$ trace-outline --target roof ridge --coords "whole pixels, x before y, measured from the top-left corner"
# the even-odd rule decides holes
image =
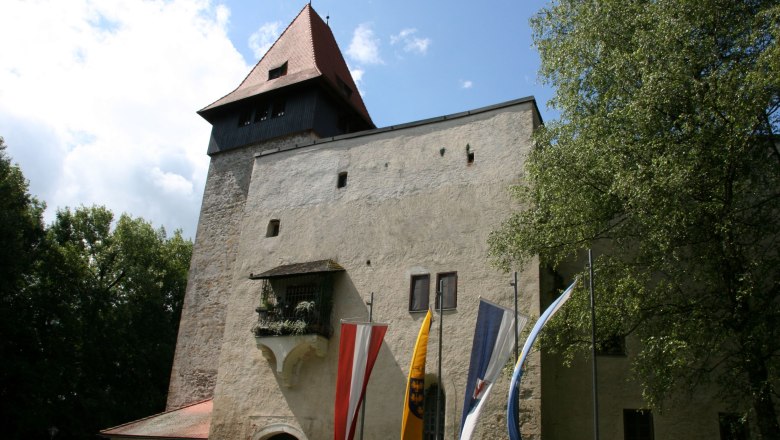
[[[309,10],[309,19],[308,23],[309,35],[309,45],[314,63],[315,68],[320,75],[324,75],[324,73],[321,69],[318,62],[317,58],[317,51],[315,47],[313,21],[313,17],[319,17],[319,16],[309,2],[304,8],[304,10],[308,8]],[[312,16],[312,11],[314,13]]]
[[[306,4],[299,12],[292,21],[290,21],[284,30],[275,40],[253,67],[239,84],[239,85],[232,90],[201,109],[200,111],[205,110],[231,94],[239,90],[256,70],[260,64],[271,51],[276,44],[280,41],[282,37],[298,19],[307,7],[311,7],[310,4]]]

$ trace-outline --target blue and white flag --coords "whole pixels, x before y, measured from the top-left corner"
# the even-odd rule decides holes
[[[480,298],[477,320],[473,342],[461,424],[460,440],[466,440],[470,439],[475,429],[481,408],[486,400],[494,382],[513,351],[515,340],[514,330],[515,320],[514,311],[497,305]],[[527,321],[527,317],[523,315],[518,315],[518,329],[522,329]]]
[[[509,390],[507,416],[507,423],[510,440],[521,440],[518,417],[519,413],[518,400],[519,385],[523,370],[523,366],[532,346],[541,330],[546,323],[562,306],[569,298],[579,279],[576,279],[545,311],[540,317],[534,326],[525,342],[512,376]]]

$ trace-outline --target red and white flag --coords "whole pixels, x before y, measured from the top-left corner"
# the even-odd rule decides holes
[[[387,324],[365,323],[352,323],[342,322],[341,327],[338,370],[336,386],[334,440],[352,440],[355,432],[358,411],[364,396],[367,383],[387,329]]]

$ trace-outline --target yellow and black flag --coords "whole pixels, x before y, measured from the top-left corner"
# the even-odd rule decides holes
[[[432,316],[430,309],[429,309],[420,329],[411,362],[404,402],[404,407],[401,436],[401,440],[421,440],[423,432],[424,385],[425,369],[428,339]]]

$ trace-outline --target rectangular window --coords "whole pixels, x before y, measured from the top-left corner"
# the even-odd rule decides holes
[[[266,237],[275,237],[279,235],[280,224],[280,220],[276,219],[271,219],[267,227],[267,233]]]
[[[239,118],[238,125],[240,127],[248,125],[251,123],[251,118],[252,114],[251,110],[241,111]]]
[[[278,100],[274,102],[272,110],[272,117],[275,118],[279,117],[284,116],[285,112],[285,102],[282,100]]]
[[[746,417],[732,413],[719,413],[720,440],[749,440],[750,436],[749,435],[748,425]]]
[[[423,274],[421,275],[412,275],[411,280],[409,303],[409,311],[426,311],[429,306],[429,296],[430,274]]]
[[[437,274],[437,280],[436,287],[437,291],[435,305],[436,309],[439,310],[438,292],[441,288],[443,300],[443,309],[455,309],[457,306],[457,272],[449,272],[447,273],[441,273]]]
[[[269,105],[264,103],[256,107],[255,114],[255,122],[259,122],[267,120],[269,116]]]
[[[623,409],[624,437],[625,440],[654,440],[652,413],[649,410]]]
[[[346,172],[342,172],[338,174],[337,184],[337,188],[344,188],[347,184],[348,173]]]
[[[600,356],[626,356],[625,340],[625,336],[615,334],[597,342],[596,347],[596,354]]]
[[[279,67],[269,70],[268,79],[270,80],[278,78],[287,74],[287,62],[286,62]]]

